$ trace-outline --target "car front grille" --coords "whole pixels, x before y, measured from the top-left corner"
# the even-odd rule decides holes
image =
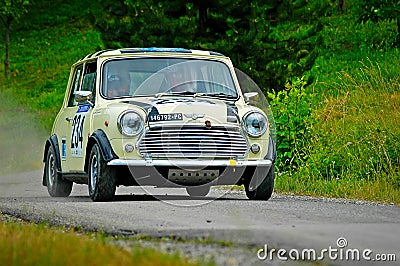
[[[217,126],[210,128],[203,126],[188,126],[176,127],[166,126],[149,129],[139,141],[138,150],[142,156],[150,155],[153,157],[168,157],[191,158],[199,158],[203,157],[212,158],[232,158],[245,156],[248,150],[248,144],[245,138],[241,133],[239,128],[230,126],[229,127]]]

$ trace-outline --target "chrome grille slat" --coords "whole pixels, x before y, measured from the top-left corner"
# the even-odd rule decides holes
[[[174,147],[172,148],[164,147],[163,151],[171,151],[182,152],[189,151],[193,151],[196,149],[194,149],[190,147],[180,147],[178,148]],[[239,151],[243,151],[244,149],[237,148],[235,149],[231,149],[227,148],[223,149],[219,148],[218,151],[219,152],[230,152],[234,150]],[[201,147],[202,150],[197,150],[198,152],[202,153],[206,153],[206,152],[210,153],[212,152],[208,152],[216,147]],[[159,151],[159,148],[155,148],[151,149],[147,149],[147,152],[155,152]]]
[[[239,127],[214,127],[210,129],[203,126],[183,126],[182,128],[174,127],[155,128],[149,129],[139,141],[138,146],[139,153],[143,156],[149,154],[153,157],[222,157],[226,158],[241,157],[246,155],[248,150],[248,144],[245,137],[241,133]]]
[[[163,137],[180,137],[184,136],[191,137],[196,137],[198,133],[190,132],[183,132],[179,134],[167,134],[169,135],[163,134],[159,134],[157,135],[153,134],[149,134],[148,137],[158,137],[156,138]],[[239,137],[238,134],[234,134],[220,133],[211,133],[211,134],[207,132],[204,133],[208,135],[204,135],[210,137],[216,137],[229,136],[235,138]]]
[[[182,134],[184,135],[178,136],[148,136],[147,135],[146,140],[152,141],[165,140],[187,140],[191,139],[204,140],[218,140],[223,141],[227,139],[227,138],[238,141],[242,141],[242,138],[241,138],[237,136],[231,136],[227,135],[223,136],[218,136],[212,137],[208,136],[188,135]]]
[[[150,144],[145,144],[142,146],[146,146],[147,150],[152,149],[158,149],[162,147],[163,149],[167,149],[175,147],[178,147],[183,149],[186,148],[192,148],[193,150],[193,142],[192,144],[180,145],[160,145],[154,144],[148,145]],[[224,149],[241,150],[246,150],[246,148],[239,147],[235,147],[232,145],[225,144],[215,145],[208,145],[202,144],[197,147],[202,147],[200,148],[205,149],[209,148],[214,149],[216,148],[221,149],[226,148]]]
[[[172,129],[168,130],[168,133],[180,133],[186,131],[190,132],[194,130],[192,129],[186,129],[184,128],[180,129],[174,128],[176,129]],[[212,129],[204,128],[205,131],[210,132],[222,133],[226,133],[228,131],[221,129]],[[156,134],[161,134],[165,132],[164,130],[157,129],[153,129],[149,132]],[[236,129],[232,128],[233,130],[229,131],[232,132],[240,133],[239,129],[237,127]]]
[[[166,138],[161,140],[166,140],[170,143],[181,143],[183,144],[188,143],[192,143],[193,141],[193,139],[180,139],[176,138],[174,139]],[[216,140],[212,139],[202,139],[200,138],[197,140],[201,140],[203,144],[204,143],[211,143],[222,144],[226,142],[226,139],[220,139]],[[147,140],[142,141],[148,145],[154,144],[159,145],[159,143],[160,139],[153,139],[149,140],[145,139]],[[238,139],[233,139],[235,140],[231,140],[230,143],[235,143],[239,144],[243,143],[242,140]]]

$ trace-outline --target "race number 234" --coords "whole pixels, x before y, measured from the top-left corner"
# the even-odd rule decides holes
[[[73,119],[72,129],[71,140],[71,156],[74,157],[82,157],[83,155],[83,133],[84,123],[86,115],[86,111],[82,113],[76,113]]]

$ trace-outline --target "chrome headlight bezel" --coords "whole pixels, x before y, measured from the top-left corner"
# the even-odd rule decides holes
[[[250,111],[243,116],[242,122],[242,126],[246,133],[251,137],[259,137],[263,135],[267,131],[268,127],[268,120],[266,116],[266,115],[259,111]],[[255,119],[259,121],[260,128],[258,131],[253,125],[249,125],[248,122],[250,116],[258,116]],[[255,130],[250,130],[250,128],[252,128]]]
[[[132,137],[136,136],[142,132],[144,128],[144,120],[143,118],[137,111],[133,110],[126,110],[120,114],[117,120],[117,125],[120,132],[122,134],[126,136]],[[133,122],[131,121],[127,121],[129,115],[132,115],[131,120],[133,120],[134,125],[135,123],[135,128],[136,129],[132,130],[133,127],[128,125],[128,124]]]

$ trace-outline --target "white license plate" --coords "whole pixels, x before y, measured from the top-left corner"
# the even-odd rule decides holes
[[[151,114],[149,117],[149,121],[151,122],[168,121],[172,121],[183,120],[183,118],[182,113],[172,113],[168,114]]]

